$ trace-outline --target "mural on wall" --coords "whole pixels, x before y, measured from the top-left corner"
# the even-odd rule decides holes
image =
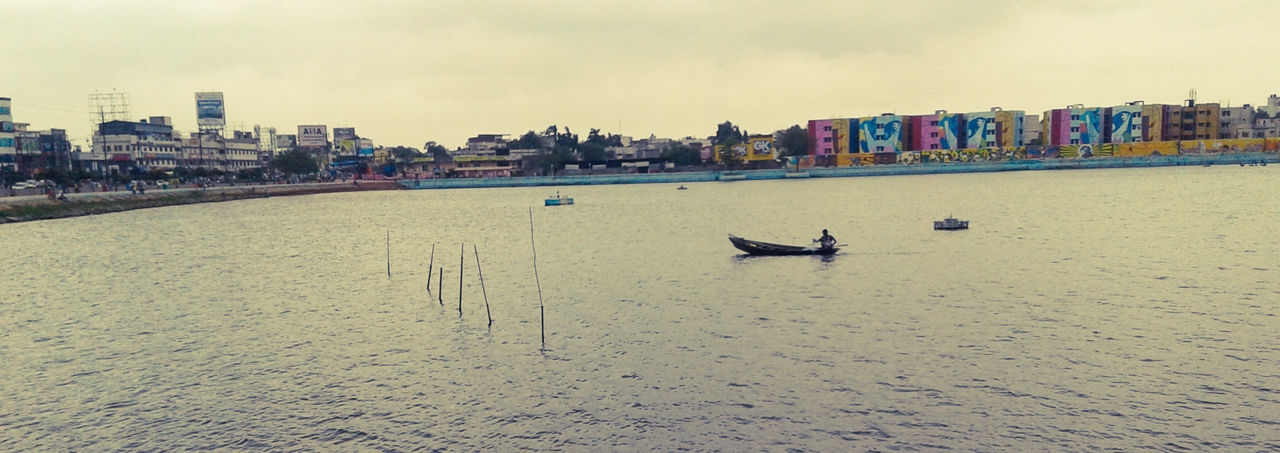
[[[1234,153],[1253,153],[1266,151],[1266,139],[1225,139],[1221,140],[1201,140],[1183,141],[1177,142],[1178,150],[1180,154]]]
[[[1094,108],[1090,109],[1072,109],[1072,116],[1078,116],[1078,120],[1072,122],[1072,127],[1078,127],[1078,132],[1074,134],[1078,139],[1080,144],[1097,144],[1101,143],[1102,133],[1102,124],[1103,112],[1101,108]]]
[[[1083,144],[1081,145],[1065,145],[1058,148],[1059,156],[1065,158],[1080,158],[1103,157],[1110,157],[1115,155],[1116,151],[1116,144]]]
[[[855,149],[854,141],[857,136],[857,121],[850,119],[835,119],[831,121],[833,141],[834,145],[833,149],[836,154],[846,154],[853,153]]]
[[[1121,106],[1123,107],[1112,107],[1111,128],[1111,134],[1108,140],[1112,143],[1132,143],[1136,141],[1142,141],[1142,106]]]
[[[1060,157],[1057,146],[1027,146],[1025,149],[1025,154],[1028,159],[1051,159]]]
[[[863,118],[858,121],[859,131],[858,137],[859,147],[862,153],[897,153],[901,147],[901,116],[881,116],[879,117]]]
[[[965,132],[965,149],[977,149],[987,147],[988,140],[987,139],[989,133],[995,133],[991,130],[995,127],[995,119],[993,114],[988,112],[984,113],[976,113],[966,115],[967,121]]]
[[[921,163],[921,153],[912,151],[910,152],[902,152],[897,154],[897,164],[917,164]]]
[[[999,126],[998,138],[996,146],[1005,147],[1010,147],[1019,146],[1022,142],[1024,113],[1020,111],[1000,111],[995,113],[995,126]]]
[[[962,119],[959,114],[945,114],[940,116],[939,121],[939,127],[941,130],[941,135],[940,148],[950,150],[962,147],[961,138],[961,123]]]
[[[1162,122],[1164,110],[1162,105],[1147,105],[1142,107],[1143,125],[1144,130],[1143,141],[1164,141],[1164,135]]]
[[[1116,144],[1116,148],[1115,155],[1122,157],[1138,157],[1168,155],[1177,155],[1178,151],[1176,146],[1176,142],[1141,142],[1137,143],[1130,143]]]

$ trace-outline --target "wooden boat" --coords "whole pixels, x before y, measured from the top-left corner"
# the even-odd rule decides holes
[[[840,247],[833,247],[829,248],[796,246],[776,244],[750,240],[738,237],[733,235],[728,235],[729,239],[734,246],[740,250],[752,255],[825,255],[834,254]]]
[[[681,186],[677,187],[677,190],[688,190],[686,189],[688,188],[683,185],[679,185]]]
[[[952,217],[949,217],[941,221],[934,221],[934,230],[961,230],[968,229],[968,221],[956,219]]]
[[[574,204],[574,199],[571,197],[561,197],[558,191],[554,196],[548,197],[545,201],[545,206],[553,206],[570,205]]]

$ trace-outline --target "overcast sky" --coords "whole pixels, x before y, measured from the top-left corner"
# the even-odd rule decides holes
[[[1264,104],[1269,94],[1279,93],[1280,1],[882,1],[490,1],[52,1],[0,0],[0,68],[0,97],[12,97],[14,120],[38,129],[65,128],[82,144],[91,122],[88,94],[115,91],[129,94],[132,117],[170,116],[183,132],[195,130],[195,91],[222,91],[229,124],[251,128],[256,123],[293,134],[300,123],[352,127],[379,145],[421,146],[430,139],[453,149],[478,133],[519,134],[557,124],[584,136],[589,128],[638,137],[709,136],[726,119],[753,133],[764,133],[821,118],[983,110],[996,106],[1035,113],[1072,104],[1110,106],[1133,100],[1180,104],[1194,87],[1201,102]]]

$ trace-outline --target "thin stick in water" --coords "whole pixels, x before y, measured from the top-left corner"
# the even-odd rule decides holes
[[[440,291],[438,294],[438,299],[441,306],[443,307],[443,267],[439,268],[439,277],[438,290]]]
[[[475,254],[477,269],[482,289],[482,296],[483,294],[486,309],[486,313],[488,317],[488,325],[492,326],[492,318],[484,283],[483,275],[478,255],[478,250],[475,244],[473,244],[473,251]]]
[[[463,311],[462,312],[463,290],[463,267],[465,259],[465,244],[460,244],[460,261],[459,284],[459,302],[458,309],[460,317],[462,317]]]
[[[545,350],[545,315],[543,299],[536,263],[536,246],[534,238],[534,228],[532,212],[532,207],[530,207],[529,212],[531,236],[531,246],[533,253],[533,267],[535,275],[535,281],[537,285],[539,298],[540,320],[541,335],[542,345],[542,349]]]
[[[391,278],[391,263],[390,250],[389,233],[389,229],[387,229],[386,245],[387,267],[387,272],[388,278]]]
[[[430,259],[428,268],[427,283],[427,290],[430,295],[430,291],[431,293],[430,286],[430,278],[431,274],[430,270],[434,268],[434,253],[435,245],[433,242],[431,250]]]

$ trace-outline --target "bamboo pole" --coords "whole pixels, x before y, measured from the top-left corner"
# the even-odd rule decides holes
[[[459,284],[459,302],[458,309],[460,317],[462,317],[463,311],[462,312],[463,290],[463,267],[465,259],[465,245],[460,243],[460,261]]]
[[[389,229],[387,229],[386,244],[387,269],[387,274],[388,278],[391,278],[391,265],[390,248],[389,233]]]
[[[443,281],[443,267],[440,268],[439,276],[438,291],[439,291],[438,296],[439,303],[443,308],[443,299],[442,301],[443,293],[442,287]]]
[[[483,275],[478,255],[478,250],[475,244],[473,244],[473,251],[475,254],[477,269],[482,289],[482,296],[483,294],[486,310],[486,314],[488,318],[488,325],[491,326],[493,322],[485,288]]]
[[[430,287],[430,283],[431,271],[434,267],[434,253],[435,245],[433,242],[431,250],[431,256],[428,268],[427,283],[427,290],[430,295],[430,291],[431,293]]]
[[[534,238],[534,228],[532,212],[532,207],[530,207],[529,212],[531,236],[531,246],[533,253],[533,267],[535,275],[535,281],[537,284],[539,299],[540,321],[542,348],[545,351],[545,313],[543,299],[536,263],[536,246]]]

